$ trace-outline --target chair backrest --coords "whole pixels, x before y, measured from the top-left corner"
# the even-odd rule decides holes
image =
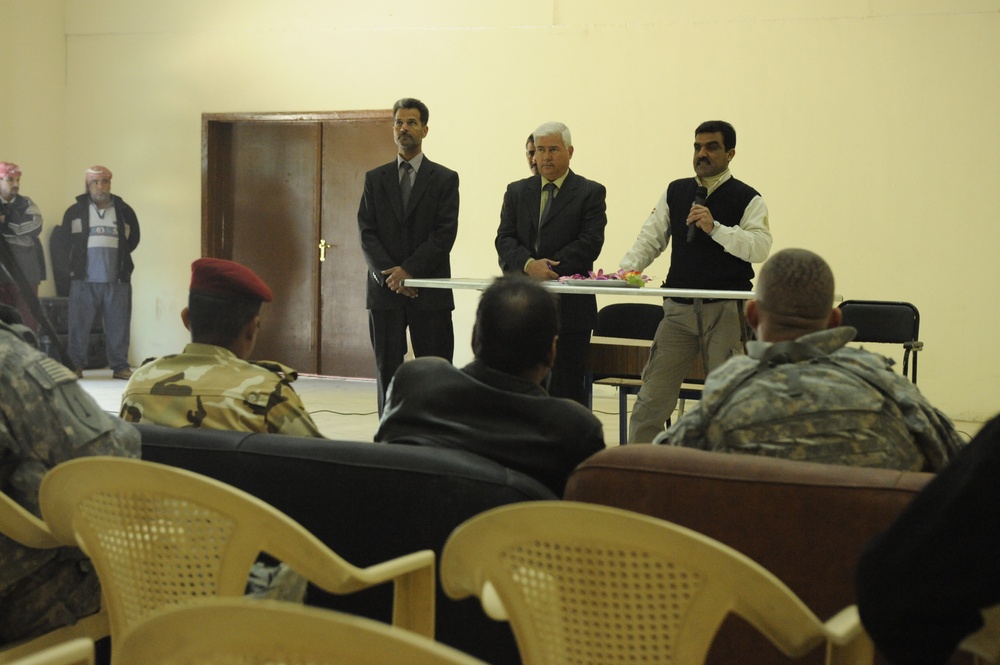
[[[755,455],[729,454],[664,445],[630,445],[603,450],[581,463],[569,478],[563,499],[599,504],[634,511],[688,527],[740,551],[779,577],[816,615],[827,618],[854,601],[854,574],[861,552],[870,540],[890,526],[918,492],[935,476],[928,473],[814,463]],[[707,660],[714,665],[738,662],[744,665],[777,665],[788,660],[741,621],[726,620]],[[810,654],[807,663],[817,663],[821,654]]]
[[[702,663],[720,624],[731,611],[743,617],[789,656],[800,656],[824,641],[826,634],[823,624],[782,582],[753,561],[725,545],[678,525],[624,510],[574,502],[532,502],[497,508],[468,521],[453,532],[443,551],[440,575],[445,591],[455,599],[477,594],[493,618],[508,617],[526,665],[578,662],[602,663],[621,662],[641,654],[643,662]]]
[[[211,599],[180,608],[170,608],[153,616],[130,633],[116,650],[120,650],[122,662],[146,665],[215,665],[222,662],[231,665],[295,664],[326,665],[380,665],[384,663],[405,663],[411,665],[484,665],[481,661],[426,637],[372,620],[329,610],[323,610],[274,601],[249,602],[230,599]]]
[[[909,302],[888,301],[846,300],[839,305],[842,315],[842,325],[854,327],[858,332],[853,341],[860,342],[903,344],[904,348],[902,374],[917,383],[918,352],[923,349],[923,344],[919,339],[919,329],[920,319],[918,309]],[[913,354],[912,372],[908,369],[911,350]]]
[[[326,440],[281,435],[197,429],[174,429],[138,424],[143,440],[142,458],[204,474],[244,490],[284,512],[354,565],[369,566],[419,550],[439,552],[453,529],[468,518],[496,506],[519,501],[557,498],[550,490],[533,479],[470,452],[404,445],[373,445],[370,441]],[[434,636],[440,641],[496,665],[519,665],[517,649],[508,625],[485,618],[474,599],[461,603],[451,602],[438,587]],[[394,605],[392,585],[383,585],[357,594],[331,594],[311,585],[306,600],[309,605],[347,612],[389,623]]]
[[[645,303],[614,303],[601,308],[598,313],[598,319],[593,334],[597,336],[652,340],[659,324],[663,317],[663,309],[661,305]]]
[[[347,563],[301,526],[263,501],[224,483],[191,472],[145,461],[108,457],[88,457],[60,464],[44,477],[40,494],[42,512],[54,535],[63,542],[77,542],[91,558],[100,579],[110,619],[112,639],[120,638],[158,609],[212,596],[242,597],[252,565],[262,551],[286,563],[302,576],[334,593],[349,593],[373,584],[372,575]],[[407,570],[426,569],[421,578],[412,580],[428,597],[404,603],[397,588],[397,602],[408,606],[402,609],[428,615],[433,626],[433,552],[411,554],[406,563]]]
[[[858,333],[854,341],[878,343],[904,343],[919,340],[919,312],[915,306],[906,302],[855,300],[846,300],[839,305],[842,315],[842,324],[856,328]]]
[[[94,665],[94,640],[84,637],[79,637],[36,652],[14,661],[9,661],[10,665]]]
[[[61,546],[61,542],[54,537],[44,522],[15,501],[5,493],[0,492],[0,533],[26,547],[37,549],[47,549]]]

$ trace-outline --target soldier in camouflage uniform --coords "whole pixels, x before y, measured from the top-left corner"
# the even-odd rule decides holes
[[[291,384],[297,377],[296,372],[278,363],[266,361],[250,362],[245,360],[252,351],[259,327],[261,303],[273,300],[270,289],[254,272],[238,263],[214,258],[203,258],[193,262],[189,306],[182,311],[182,320],[191,331],[192,341],[181,353],[150,361],[135,371],[123,394],[121,416],[128,422],[143,422],[177,428],[190,427],[322,437]]]
[[[73,373],[24,342],[14,327],[0,321],[0,470],[1,489],[29,511],[39,516],[39,488],[45,472],[64,460],[91,455],[110,455],[137,458],[140,453],[140,436],[133,427],[105,413],[79,385]],[[90,562],[75,548],[38,550],[25,547],[0,534],[0,643],[5,644],[42,634],[96,612],[100,606],[100,586]]]
[[[655,440],[659,442],[717,451],[754,454],[816,462],[910,470],[938,471],[945,466],[963,444],[948,418],[928,403],[912,382],[891,370],[892,361],[864,350],[846,347],[857,332],[851,327],[840,327],[840,310],[832,307],[835,286],[830,268],[822,258],[807,250],[789,249],[775,254],[762,268],[755,299],[747,302],[747,320],[761,340],[748,343],[748,356],[735,356],[707,376],[701,403]]]

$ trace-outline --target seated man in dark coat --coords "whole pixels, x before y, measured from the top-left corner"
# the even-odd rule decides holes
[[[524,277],[498,278],[481,296],[472,342],[475,360],[460,370],[442,358],[422,357],[403,364],[396,372],[388,390],[385,408],[375,441],[414,444],[467,450],[533,477],[561,496],[570,472],[583,460],[604,447],[602,423],[586,408],[572,400],[550,397],[541,385],[554,363],[559,322],[557,298],[542,286]]]
[[[872,540],[860,558],[857,571],[856,596],[861,620],[876,646],[891,664],[923,665],[947,663],[962,640],[983,626],[983,611],[1000,603],[1000,510],[1000,416],[996,416],[984,425],[971,442],[918,494],[887,531]]]

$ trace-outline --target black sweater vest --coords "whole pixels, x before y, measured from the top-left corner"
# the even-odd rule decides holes
[[[670,228],[672,249],[670,267],[664,286],[670,288],[681,288],[750,291],[754,272],[750,263],[726,252],[720,245],[699,229],[695,233],[693,241],[688,244],[686,222],[698,185],[694,177],[674,181],[668,186],[666,198],[670,213]],[[725,226],[738,226],[748,204],[758,194],[753,188],[731,177],[710,195],[704,205],[710,209],[715,220]]]

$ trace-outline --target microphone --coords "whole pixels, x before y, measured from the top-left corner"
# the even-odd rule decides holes
[[[707,188],[703,186],[699,186],[696,190],[694,201],[692,205],[704,205],[707,198]],[[687,235],[686,239],[688,243],[692,242],[694,239],[697,225],[693,223],[688,225],[687,230]]]

